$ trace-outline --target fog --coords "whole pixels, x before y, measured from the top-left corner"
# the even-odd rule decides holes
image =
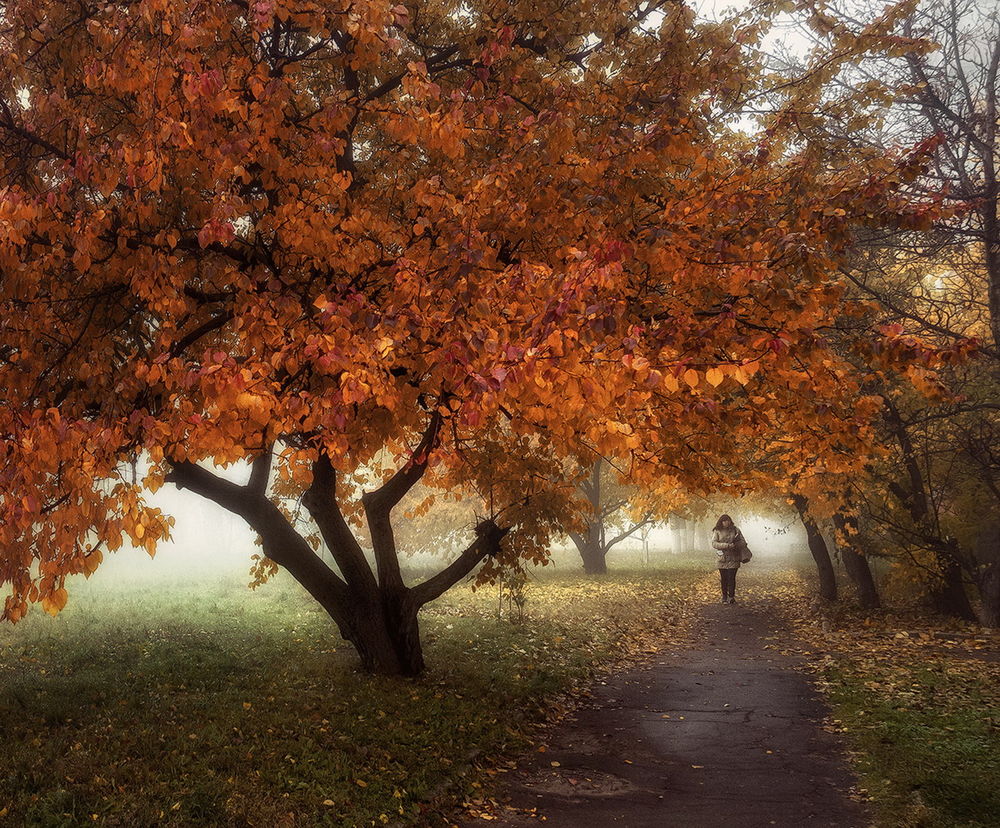
[[[249,579],[252,555],[261,553],[254,533],[244,522],[207,499],[168,484],[148,496],[149,503],[175,518],[171,541],[161,543],[153,559],[143,550],[124,545],[118,552],[108,553],[92,580],[97,587],[137,582],[149,585],[160,584],[165,588],[188,584],[202,584],[216,580]],[[685,541],[679,520],[671,520],[653,526],[644,542],[638,533],[615,547],[608,555],[609,569],[655,567],[681,556],[694,562],[703,559],[707,570],[714,566],[715,556],[711,549],[711,529],[718,515],[714,512],[691,520],[693,531]],[[757,563],[783,566],[807,551],[805,534],[796,516],[779,508],[765,508],[743,501],[713,503],[713,509],[729,512],[746,537]],[[577,572],[581,565],[579,554],[567,538],[556,538],[552,545],[549,569],[564,572]],[[441,566],[450,558],[447,552],[435,554],[402,555],[404,569],[423,571]],[[236,482],[245,483],[249,472],[245,465],[241,464],[214,471]],[[434,507],[418,521],[432,526],[437,519]],[[393,520],[398,527],[407,520],[398,509]]]

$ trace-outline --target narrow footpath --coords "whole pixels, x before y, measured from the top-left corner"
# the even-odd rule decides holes
[[[504,809],[496,820],[469,822],[467,826],[549,826],[555,828],[706,826],[789,826],[831,826],[851,828],[868,824],[864,807],[849,794],[855,781],[837,736],[821,728],[828,711],[806,675],[795,670],[796,657],[779,652],[783,630],[766,603],[749,599],[747,605],[706,605],[695,625],[693,646],[665,652],[648,664],[610,677],[575,715],[552,730],[544,752],[533,752],[509,778]]]

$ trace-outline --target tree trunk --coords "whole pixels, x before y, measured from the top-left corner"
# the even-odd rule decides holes
[[[838,592],[835,572],[828,548],[820,530],[814,518],[808,513],[808,500],[804,495],[794,494],[792,498],[807,534],[808,545],[813,558],[816,564],[819,581],[819,593],[822,598],[829,601],[837,601]]]
[[[855,587],[860,606],[865,609],[877,609],[880,605],[880,600],[867,559],[857,547],[853,539],[856,535],[857,529],[856,518],[838,513],[833,518],[838,535],[841,555],[845,568]]]
[[[336,495],[337,471],[322,453],[313,466],[313,481],[301,499],[317,526],[340,572],[333,570],[314,550],[267,495],[270,454],[269,450],[254,461],[249,484],[240,486],[188,461],[173,462],[167,481],[202,495],[245,520],[260,536],[266,557],[290,573],[332,617],[342,636],[356,648],[363,670],[380,675],[416,676],[425,668],[418,626],[418,608],[435,599],[472,572],[487,556],[496,557],[510,528],[501,528],[491,519],[481,520],[475,529],[476,540],[438,573],[409,588],[401,578],[390,516],[393,507],[421,476],[440,421],[435,415],[414,455],[417,459],[406,464],[381,487],[362,496],[376,558],[377,578],[339,508]]]
[[[948,541],[945,546],[937,550],[937,559],[940,569],[940,577],[932,583],[930,593],[935,609],[943,614],[969,621],[975,621],[976,617],[967,594],[961,566],[955,547],[954,541]]]
[[[685,521],[683,517],[675,516],[673,520],[673,534],[675,541],[675,552],[683,557],[688,555],[689,550],[686,542]]]
[[[980,621],[984,627],[995,628],[1000,627],[1000,562],[994,561],[987,565],[979,574],[977,581],[977,585],[980,596],[981,604]]]
[[[417,676],[425,669],[417,616],[417,609],[406,594],[394,600],[384,599],[381,606],[372,606],[361,609],[356,613],[344,637],[356,648],[363,671],[380,675]]]
[[[590,575],[602,575],[607,574],[606,551],[599,544],[586,542],[578,547],[582,559],[585,572]]]

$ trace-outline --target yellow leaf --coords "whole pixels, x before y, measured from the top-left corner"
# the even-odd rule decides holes
[[[714,367],[706,371],[705,378],[713,387],[717,387],[720,385],[724,378],[722,371]]]
[[[55,590],[43,599],[42,604],[44,610],[53,617],[56,615],[65,607],[68,600],[68,594],[65,588],[60,588]]]
[[[684,374],[684,380],[691,388],[695,388],[699,383],[700,379],[698,371],[694,369],[687,369]]]

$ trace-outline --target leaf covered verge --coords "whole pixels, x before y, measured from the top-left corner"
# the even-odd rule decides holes
[[[0,776],[0,822],[23,825],[315,825],[446,824],[449,810],[464,800],[472,808],[488,799],[491,779],[502,778],[507,757],[527,747],[535,729],[564,710],[567,694],[599,669],[644,651],[656,637],[679,641],[689,613],[684,597],[697,576],[685,570],[624,574],[598,583],[562,575],[529,582],[523,624],[497,618],[497,592],[460,588],[426,613],[429,671],[419,680],[372,679],[355,672],[356,657],[335,636],[329,620],[291,581],[280,578],[249,602],[237,584],[219,583],[172,591],[147,586],[110,597],[98,580],[84,586],[77,601],[55,620],[37,614],[0,637],[0,741],[9,769]]]
[[[809,606],[802,579],[790,573],[774,588],[798,635],[798,646],[815,673],[833,711],[830,726],[843,733],[862,784],[871,802],[876,826],[883,828],[975,828],[996,825],[1000,806],[1000,693],[1000,639],[972,625],[946,620],[915,607],[894,607],[879,613],[865,615],[851,609]]]

